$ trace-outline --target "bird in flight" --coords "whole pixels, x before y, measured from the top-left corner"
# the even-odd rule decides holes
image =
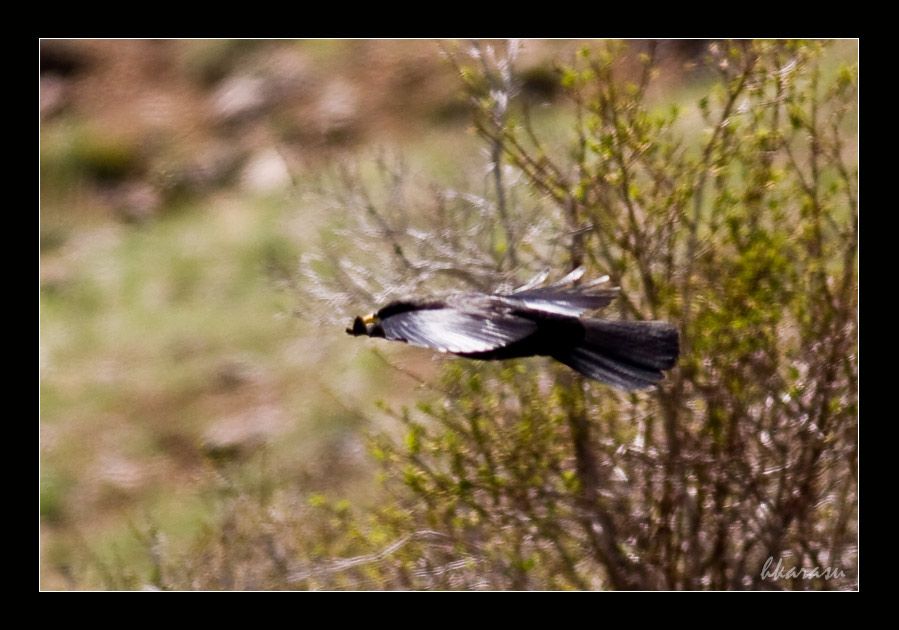
[[[666,322],[605,320],[585,317],[584,313],[606,307],[617,296],[618,288],[602,287],[609,279],[605,277],[581,286],[570,285],[584,274],[580,267],[557,283],[541,287],[537,279],[510,293],[461,293],[438,299],[411,299],[392,302],[372,314],[355,318],[351,328],[345,330],[350,335],[384,338],[473,359],[498,360],[536,356],[549,356],[589,378],[627,390],[643,389],[656,385],[663,379],[663,371],[674,367],[679,353],[678,328]]]

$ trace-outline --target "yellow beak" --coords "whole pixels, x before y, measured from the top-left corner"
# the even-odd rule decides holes
[[[375,324],[377,320],[377,316],[373,313],[366,315],[363,319],[363,323],[367,325],[371,325]]]

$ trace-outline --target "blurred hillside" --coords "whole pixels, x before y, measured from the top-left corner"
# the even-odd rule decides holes
[[[236,184],[251,194],[280,189],[313,165],[342,152],[375,143],[394,145],[420,142],[422,135],[436,129],[464,127],[469,121],[461,86],[442,54],[439,41],[124,41],[45,41],[42,45],[41,93],[43,194],[52,195],[80,193],[80,211],[91,214],[106,212],[134,221],[145,220],[184,196],[207,194]],[[551,102],[559,90],[552,60],[571,57],[578,42],[536,41],[525,44],[518,65],[523,94],[539,103]],[[663,59],[668,61],[663,80],[677,84],[686,62],[700,51],[702,42],[662,42]],[[57,204],[46,203],[45,213],[54,213]]]

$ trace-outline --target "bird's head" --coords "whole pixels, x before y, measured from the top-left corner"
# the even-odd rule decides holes
[[[356,316],[351,327],[346,329],[346,333],[353,336],[376,336],[376,327],[378,327],[379,319],[374,313],[362,317]]]

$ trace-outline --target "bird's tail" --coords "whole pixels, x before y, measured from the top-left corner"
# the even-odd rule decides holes
[[[582,318],[581,323],[585,326],[586,333],[583,341],[573,349],[553,355],[555,359],[590,378],[629,390],[647,388],[656,384],[663,379],[662,371],[672,368],[675,364],[679,353],[679,337],[677,328],[666,322],[642,322],[612,321]]]

